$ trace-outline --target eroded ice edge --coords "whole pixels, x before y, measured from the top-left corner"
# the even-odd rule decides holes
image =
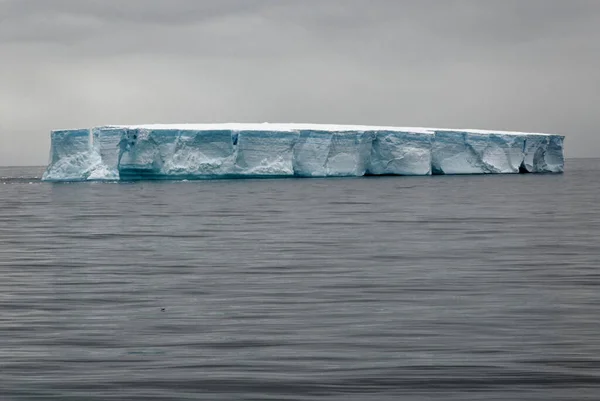
[[[47,181],[238,178],[245,177],[284,177],[289,176],[312,177],[380,175],[480,174],[521,173],[561,173],[564,169],[563,136],[558,135],[497,131],[361,126],[347,126],[304,124],[266,124],[200,124],[113,126],[94,127],[90,129],[56,130],[51,133],[50,163],[43,177]]]

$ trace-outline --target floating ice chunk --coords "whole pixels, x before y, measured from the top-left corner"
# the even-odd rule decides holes
[[[238,175],[253,176],[292,176],[294,172],[293,158],[294,154],[293,149],[299,135],[294,131],[279,131],[275,132],[261,131],[247,131],[238,131],[237,142],[237,155],[234,169],[234,173]]]
[[[433,135],[430,133],[420,132],[378,131],[372,144],[369,173],[375,175],[431,175],[431,152]]]

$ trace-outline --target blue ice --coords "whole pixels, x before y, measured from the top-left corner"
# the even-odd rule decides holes
[[[239,178],[248,177],[344,177],[372,175],[488,174],[535,173],[559,173],[564,171],[564,136],[554,135],[493,131],[359,126],[343,126],[308,124],[266,124],[194,124],[172,125],[109,126],[72,130],[58,130],[51,133],[50,161],[43,179],[49,181]]]

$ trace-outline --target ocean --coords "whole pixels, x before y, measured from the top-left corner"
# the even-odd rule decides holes
[[[93,183],[50,184],[39,181],[43,168],[0,168],[0,400],[558,400],[600,400],[600,159],[569,159],[562,175],[514,175],[236,180],[181,182]]]

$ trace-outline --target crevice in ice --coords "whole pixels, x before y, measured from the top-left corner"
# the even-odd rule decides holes
[[[529,174],[530,172],[525,165],[525,162],[523,162],[519,167],[519,173],[522,174]]]
[[[548,166],[546,162],[546,150],[544,147],[540,146],[541,147],[538,147],[535,153],[533,158],[534,162],[534,167],[537,172],[547,172],[548,170]]]
[[[488,145],[486,143],[486,147],[481,151],[477,151],[473,146],[467,139],[467,135],[463,133],[463,140],[465,144],[466,148],[469,152],[469,157],[467,157],[467,160],[470,161],[472,166],[481,169],[482,173],[486,174],[495,172],[495,168],[491,165],[485,162],[482,157],[484,152]]]
[[[432,175],[445,175],[445,173],[442,168],[435,165],[432,165],[432,167],[431,171]]]

